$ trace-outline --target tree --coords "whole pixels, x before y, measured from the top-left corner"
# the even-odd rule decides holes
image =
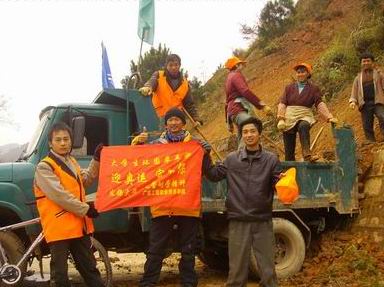
[[[288,28],[291,23],[291,17],[295,12],[295,6],[293,0],[276,0],[268,2],[261,12],[259,22],[257,26],[257,32],[259,39],[270,40],[276,37],[280,36],[286,32]]]
[[[149,51],[145,52],[143,56],[140,57],[140,71],[141,77],[144,82],[150,78],[154,71],[160,70],[164,67],[166,58],[170,53],[170,49],[160,43],[157,50],[152,47]],[[130,68],[132,73],[137,72],[138,64],[131,60],[131,64]]]
[[[258,38],[260,42],[266,42],[285,33],[291,23],[292,16],[295,12],[295,5],[293,0],[274,0],[268,2],[262,10],[258,22],[258,24],[250,26],[246,24],[241,24],[240,31],[244,39],[248,40]]]
[[[190,84],[191,94],[193,98],[196,102],[204,102],[205,100],[205,95],[201,80],[200,82],[197,77],[193,77],[192,81],[190,81]]]

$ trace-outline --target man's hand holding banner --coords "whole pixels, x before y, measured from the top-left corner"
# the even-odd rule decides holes
[[[118,146],[104,147],[102,151],[99,178],[99,182],[95,205],[100,212],[118,208],[145,206],[155,206],[167,208],[175,207],[179,208],[196,209],[200,207],[201,187],[201,171],[203,155],[203,150],[198,142],[192,141],[185,143],[159,144],[148,145]]]

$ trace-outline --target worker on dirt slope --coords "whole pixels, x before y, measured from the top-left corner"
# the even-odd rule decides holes
[[[166,57],[165,70],[162,70],[154,72],[150,79],[139,90],[142,95],[147,96],[152,95],[152,103],[158,117],[162,119],[167,111],[171,108],[175,107],[179,108],[184,107],[195,121],[202,125],[203,121],[199,118],[191,93],[188,81],[182,74],[180,70],[181,64],[181,60],[179,56],[175,54],[171,54]]]
[[[311,107],[315,106],[319,114],[328,122],[336,124],[337,120],[329,111],[326,104],[322,100],[322,96],[319,88],[309,81],[312,74],[312,66],[307,63],[301,63],[294,66],[296,73],[297,81],[286,86],[278,104],[278,111],[277,116],[278,120],[277,128],[283,132],[283,136],[285,152],[285,160],[290,161],[295,161],[296,133],[299,133],[299,135],[302,151],[302,155],[305,161],[314,161],[319,158],[311,155],[310,146],[310,128],[316,122]]]
[[[51,253],[50,269],[51,279],[51,286],[66,287],[71,287],[68,276],[68,253],[70,252],[75,263],[77,269],[83,278],[87,286],[92,287],[104,286],[99,272],[96,266],[96,261],[91,248],[92,246],[90,235],[94,230],[92,219],[99,215],[93,205],[85,203],[85,195],[84,186],[89,186],[98,175],[100,156],[102,145],[98,145],[95,151],[93,159],[87,169],[80,170],[80,167],[74,158],[69,155],[72,149],[72,131],[65,123],[60,122],[53,125],[48,136],[50,151],[48,155],[37,165],[35,173],[34,190],[37,205],[45,238]]]
[[[384,136],[384,76],[374,67],[374,57],[371,53],[365,52],[360,56],[361,67],[361,71],[355,78],[352,88],[351,96],[349,100],[350,106],[353,110],[358,106],[358,108],[361,113],[362,123],[366,140],[368,142],[375,142],[375,137],[373,128],[374,118],[375,114],[379,122],[380,131]]]
[[[229,132],[233,132],[233,123],[237,126],[237,130],[241,122],[251,117],[252,111],[252,105],[259,109],[261,109],[268,115],[272,115],[271,108],[264,103],[250,90],[244,77],[241,71],[245,66],[246,62],[234,56],[226,60],[225,66],[229,71],[225,84],[226,99],[225,112],[226,120]],[[239,135],[240,140],[240,132]]]
[[[198,283],[198,279],[195,270],[195,255],[197,251],[197,237],[199,230],[201,210],[191,209],[163,208],[151,206],[152,222],[149,233],[149,248],[146,255],[147,259],[144,268],[144,273],[139,286],[155,286],[159,279],[163,260],[166,256],[168,244],[172,234],[176,231],[181,250],[181,258],[179,264],[179,268],[181,283],[181,287],[195,287]],[[186,121],[184,113],[176,108],[172,108],[164,115],[166,129],[160,138],[150,143],[160,144],[183,142],[194,140],[189,132],[185,128]],[[202,169],[205,174],[204,166],[211,166],[209,154],[211,147],[206,143],[199,140],[205,152]],[[143,132],[133,140],[132,144],[142,144],[148,142],[148,134]]]
[[[229,221],[228,239],[229,271],[226,287],[240,287],[247,286],[250,256],[252,247],[256,258],[260,279],[260,287],[277,287],[274,257],[274,240],[272,220],[272,207],[275,185],[280,176],[281,170],[278,159],[276,155],[263,149],[260,144],[260,138],[262,131],[262,122],[256,118],[249,118],[240,124],[239,131],[242,135],[245,146],[227,156],[223,163],[207,167],[206,177],[214,182],[226,178],[228,189],[228,194],[226,202],[227,214]]]

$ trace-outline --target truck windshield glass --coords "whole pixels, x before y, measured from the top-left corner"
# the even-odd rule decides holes
[[[52,112],[52,110],[48,110],[50,111],[47,111],[43,114],[39,123],[28,145],[28,147],[24,155],[25,155],[26,158],[30,157],[30,156],[34,151],[36,147],[36,145],[41,135],[43,129],[48,119]]]

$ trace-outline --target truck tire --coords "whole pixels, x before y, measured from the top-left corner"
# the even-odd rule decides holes
[[[306,246],[302,233],[293,223],[285,219],[279,218],[273,218],[273,229],[275,237],[275,246],[276,244],[275,253],[275,269],[278,278],[286,278],[292,276],[300,270],[304,262]],[[257,276],[258,270],[256,259],[252,250],[251,254],[250,269],[253,274]]]
[[[25,248],[22,242],[18,236],[14,232],[10,231],[0,232],[0,241],[3,248],[9,264],[15,264],[21,259],[25,252]],[[27,261],[19,267],[21,271],[21,277],[20,281],[16,284],[11,286],[23,286],[23,278],[27,268]],[[3,283],[0,279],[0,287],[6,286],[10,286]],[[2,258],[0,258],[0,266],[4,265]]]

